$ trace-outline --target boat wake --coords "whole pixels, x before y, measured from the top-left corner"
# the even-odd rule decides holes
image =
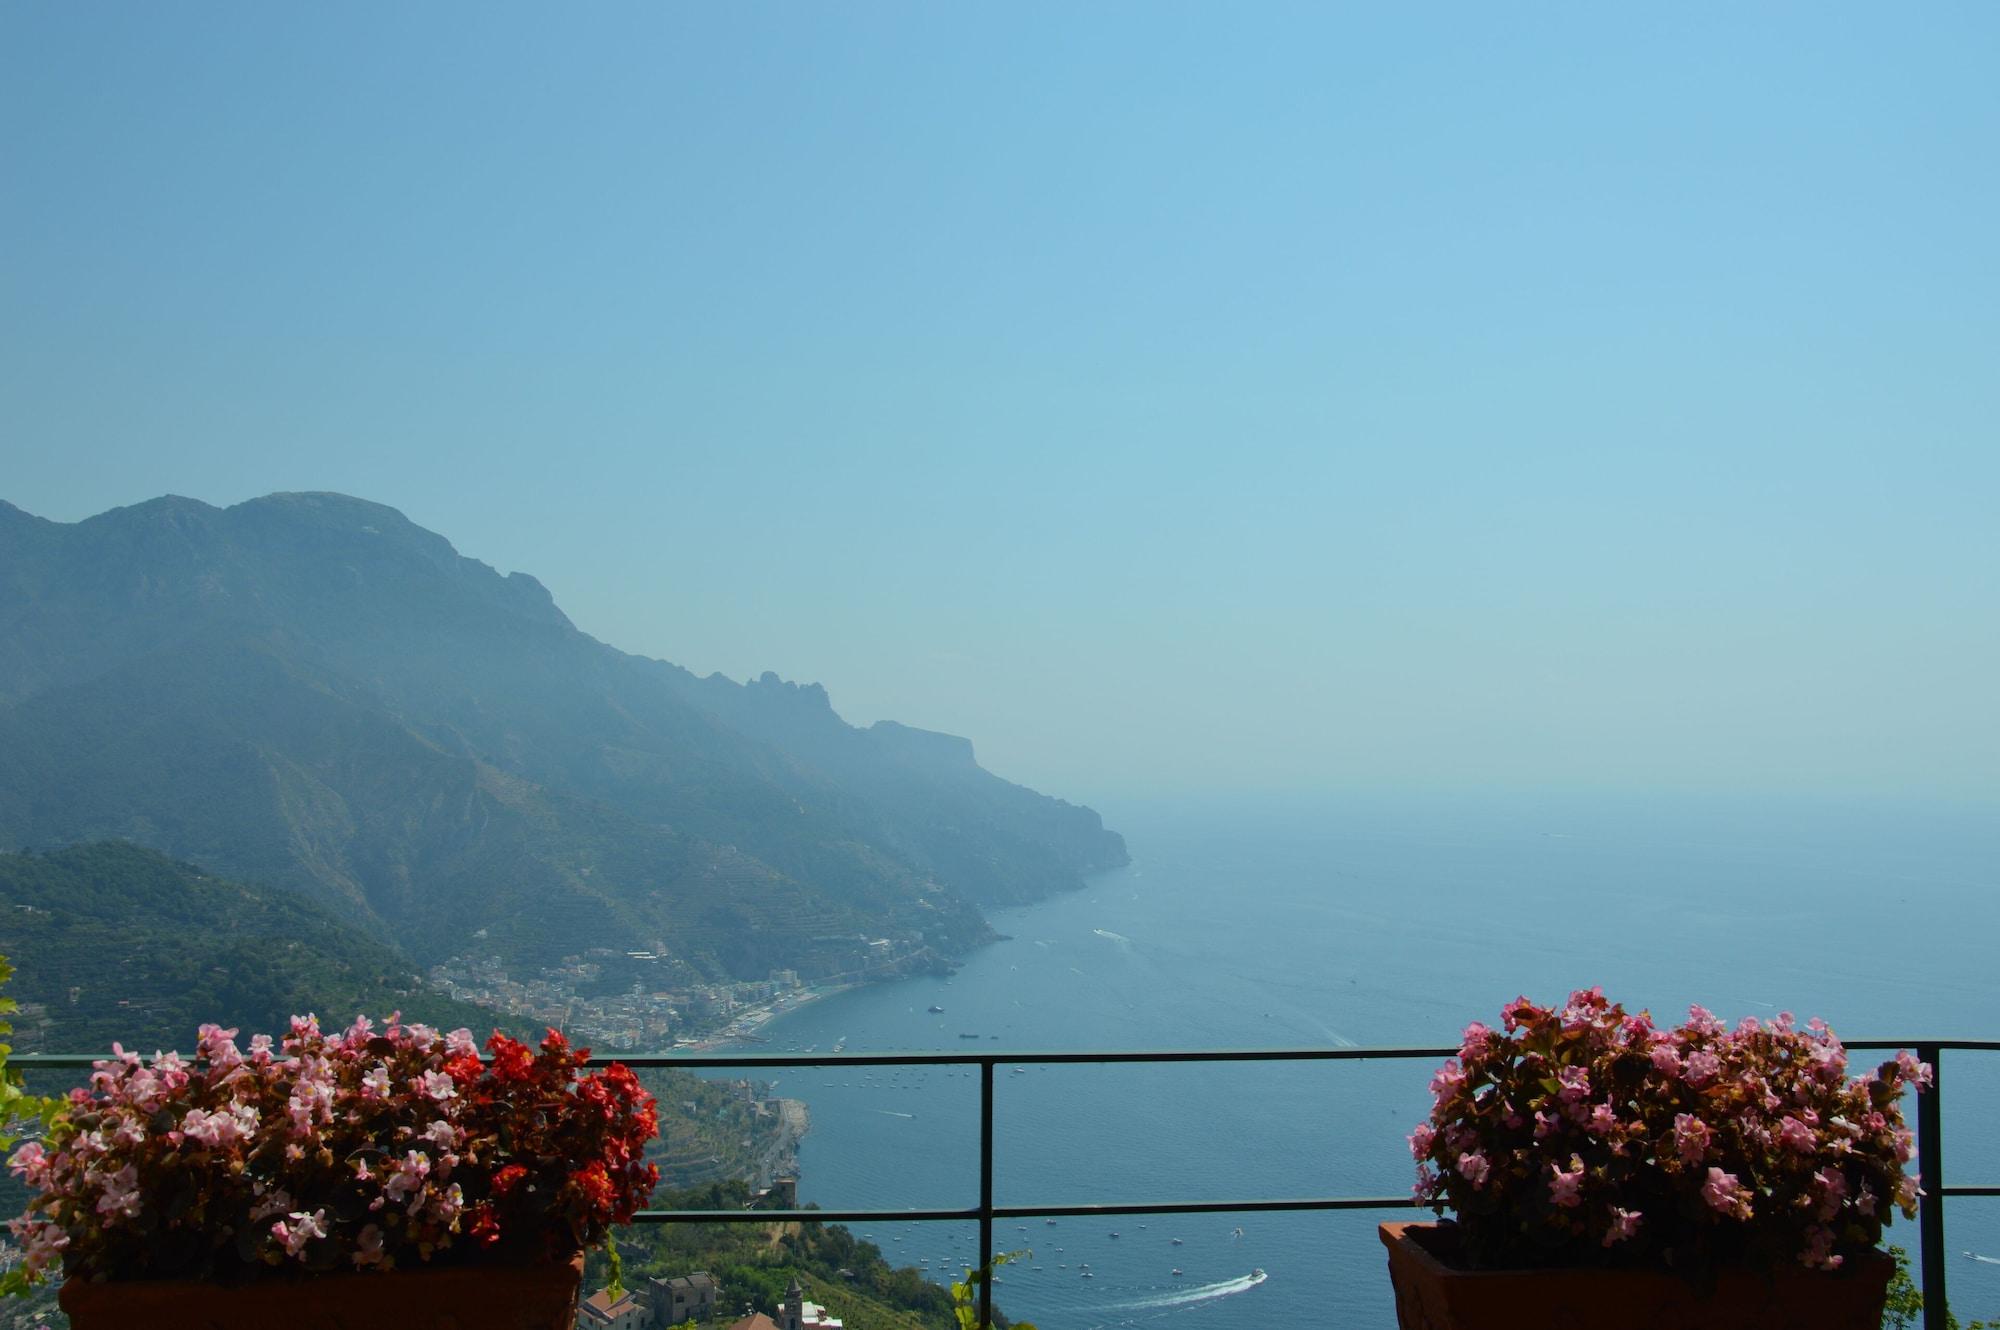
[[[1963,1253],[1965,1257],[1977,1262],[1995,1265],[2000,1265],[2000,1258],[1978,1254],[1968,1251]]]
[[[905,1119],[914,1119],[916,1115],[912,1113],[880,1109],[874,1109],[878,1113]]]
[[[1132,939],[1122,934],[1100,928],[1092,930],[1094,934],[1128,947],[1133,945]]]
[[[1159,1296],[1116,1304],[1119,1309],[1139,1310],[1172,1308],[1215,1300],[1245,1292],[1264,1282],[1268,1277],[1261,1269],[1245,1276]]]

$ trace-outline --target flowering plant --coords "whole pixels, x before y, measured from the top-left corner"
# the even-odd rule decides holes
[[[484,1062],[468,1030],[445,1034],[392,1017],[379,1032],[366,1017],[330,1036],[309,1016],[295,1019],[278,1050],[261,1034],[242,1053],[231,1030],[203,1026],[194,1062],[166,1052],[148,1062],[118,1047],[70,1097],[47,1136],[14,1151],[11,1168],[36,1194],[11,1227],[31,1277],[43,1277],[58,1258],[71,1277],[94,1279],[188,1278],[234,1281],[293,1272],[386,1269],[416,1264],[556,1261],[600,1241],[646,1201],[659,1176],[642,1151],[658,1128],[654,1102],[622,1064],[580,1077],[587,1054],[551,1030],[537,1053],[496,1031]]]
[[[1905,1084],[1928,1085],[1931,1070],[1905,1051],[1855,1080],[1847,1077],[1845,1051],[1822,1021],[1797,1029],[1789,1013],[1762,1024],[1750,1018],[1732,1030],[1698,1005],[1678,1029],[1660,1030],[1646,1013],[1629,1015],[1595,988],[1574,993],[1559,1011],[1518,999],[1504,1008],[1502,1032],[1474,1023],[1464,1033],[1461,1051],[1434,1076],[1432,1116],[1409,1137],[1418,1168],[1415,1196],[1441,1214],[1453,1210],[1465,1258],[1480,1266],[1666,1263],[1695,1271],[1714,1261],[1796,1262],[1827,1270],[1876,1245],[1895,1208],[1914,1218],[1919,1190],[1902,1169],[1913,1149],[1897,1103]]]

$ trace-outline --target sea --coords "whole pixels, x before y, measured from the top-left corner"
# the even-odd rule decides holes
[[[1846,1038],[2000,1038],[2000,818],[1991,807],[1880,801],[1373,795],[1137,802],[1104,810],[1130,842],[1133,863],[1056,898],[990,916],[1005,939],[971,954],[956,973],[857,989],[808,1005],[765,1026],[759,1051],[1033,1051],[1445,1045],[1519,994],[1550,1003],[1583,986],[1669,1021],[1699,1002],[1725,1017],[1821,1016]],[[996,1082],[996,1200],[1011,1205],[1409,1194],[1413,1173],[1404,1138],[1427,1111],[1431,1062],[1001,1067]],[[997,1304],[1046,1330],[1245,1330],[1272,1325],[1390,1327],[1395,1321],[1376,1223],[1392,1213],[1332,1213],[1032,1219],[999,1224],[997,1246],[1021,1254],[998,1272]],[[783,1073],[776,1093],[806,1101],[813,1125],[801,1148],[800,1199],[829,1208],[956,1207],[978,1200],[978,1078],[972,1069],[816,1068]],[[1946,1177],[1958,1183],[2000,1183],[2000,1054],[1963,1053],[1944,1060]],[[1948,1209],[1951,1302],[1961,1317],[2000,1315],[2000,1200],[1956,1199]],[[976,1261],[972,1224],[856,1224],[891,1259],[946,1283]],[[1915,1223],[1897,1223],[1889,1239],[1918,1251]]]

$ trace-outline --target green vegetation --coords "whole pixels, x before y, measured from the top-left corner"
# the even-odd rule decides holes
[[[954,1282],[950,1289],[954,1313],[960,1330],[979,1330],[980,1322],[979,1302],[981,1289],[986,1286],[1000,1266],[1031,1256],[1031,1252],[1017,1251],[995,1254],[989,1264],[976,1270],[967,1269],[964,1280]],[[1037,1330],[1032,1323],[1016,1322],[1016,1330]],[[993,1315],[998,1319],[997,1309]]]
[[[796,1275],[809,1297],[849,1323],[872,1330],[958,1330],[961,1320],[953,1295],[910,1267],[892,1267],[875,1244],[859,1239],[845,1226],[807,1222],[778,1224],[658,1224],[633,1226],[617,1234],[628,1286],[643,1286],[645,1277],[669,1277],[705,1270],[720,1284],[719,1309],[734,1318],[747,1306],[776,1317],[789,1281]],[[659,1194],[654,1208],[694,1210],[740,1210],[749,1198],[748,1188],[734,1182]],[[605,1283],[606,1268],[602,1256],[593,1256],[586,1273],[587,1287]]]
[[[60,1104],[60,1100],[30,1095],[24,1090],[20,1073],[7,1067],[7,1056],[12,1050],[9,1044],[0,1041],[0,1157],[4,1157],[19,1139],[16,1127],[46,1130]],[[26,1270],[17,1267],[0,1274],[0,1297],[17,1297],[28,1293]],[[4,1018],[17,1010],[15,999],[0,996],[0,1037],[12,1033],[12,1024]],[[13,968],[4,955],[0,957],[0,987],[4,987],[13,974]]]
[[[465,1025],[482,1034],[498,1025],[520,1033],[513,1020],[425,989],[409,959],[290,891],[227,881],[134,845],[113,842],[79,846],[43,854],[0,854],[0,950],[20,958],[21,1048],[87,1052],[107,1051],[114,1039],[133,1049],[191,1048],[199,1025],[210,1021],[252,1032],[282,1033],[292,1014],[314,1011],[328,1027],[364,1012],[379,1017],[391,1011],[447,1029]]]

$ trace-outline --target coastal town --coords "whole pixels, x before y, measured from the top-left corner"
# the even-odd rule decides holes
[[[704,1050],[738,1042],[760,1042],[760,1029],[781,1015],[864,982],[941,967],[943,963],[919,943],[887,939],[855,939],[846,969],[807,980],[794,968],[773,968],[765,979],[710,983],[685,980],[685,971],[660,950],[593,948],[523,979],[496,957],[461,956],[435,966],[425,976],[430,986],[444,994],[563,1031],[570,1039],[604,1051]]]
[[[606,1330],[667,1330],[676,1326],[713,1324],[723,1330],[845,1330],[844,1321],[804,1296],[804,1290],[796,1275],[790,1281],[776,1318],[747,1308],[740,1316],[730,1320],[719,1306],[719,1286],[708,1272],[695,1272],[685,1277],[649,1278],[642,1285],[614,1296],[610,1289],[600,1289],[579,1303],[578,1326]]]

